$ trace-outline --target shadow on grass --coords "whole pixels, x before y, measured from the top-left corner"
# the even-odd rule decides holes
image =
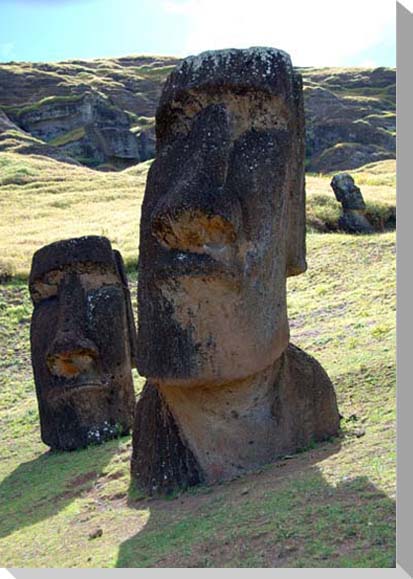
[[[328,484],[317,466],[319,462],[338,451],[340,442],[320,444],[316,449],[297,455],[292,459],[277,462],[261,470],[231,482],[211,487],[198,487],[169,499],[137,500],[134,488],[130,489],[130,507],[150,510],[150,519],[143,529],[120,545],[116,567],[391,567],[395,566],[395,503],[363,476],[345,477],[335,485]]]
[[[119,450],[122,439],[115,439],[99,446],[91,446],[85,449],[71,452],[46,452],[34,460],[21,464],[8,476],[0,483],[0,538],[6,537],[15,531],[34,524],[52,516],[61,511],[77,497],[92,487],[101,474],[104,468]]]

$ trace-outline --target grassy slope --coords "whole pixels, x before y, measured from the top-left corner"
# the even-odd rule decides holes
[[[138,225],[140,217],[140,207],[149,161],[119,173],[102,173],[83,167],[62,163],[46,157],[13,153],[0,153],[0,213],[2,217],[0,225],[0,275],[9,273],[15,276],[27,276],[33,252],[41,246],[55,240],[93,233],[108,236],[116,248],[120,249],[128,265],[136,264],[138,241]],[[395,161],[385,161],[351,173],[360,185],[370,212],[376,221],[395,210]],[[334,229],[340,214],[340,205],[336,201],[329,185],[331,178],[324,176],[308,175],[307,182],[309,225],[317,229],[325,224]]]
[[[177,58],[161,56],[136,56],[120,58],[96,59],[82,61],[66,61],[54,63],[15,62],[0,64],[0,104],[6,113],[19,116],[23,109],[35,110],[47,99],[51,102],[58,100],[72,100],[85,90],[91,89],[110,97],[114,103],[137,117],[142,116],[153,116],[160,93],[161,84],[179,61]],[[3,90],[1,85],[8,86],[8,90]]]
[[[134,173],[101,173],[82,167],[62,163],[43,157],[21,155],[17,153],[0,153],[0,210],[2,217],[0,228],[0,272],[9,272],[15,275],[27,275],[30,268],[31,257],[35,249],[47,243],[60,239],[89,234],[107,235],[117,248],[121,250],[127,263],[136,258],[138,242],[138,225],[140,217],[140,205],[148,164],[143,163],[136,167]]]
[[[145,566],[344,566],[385,567],[395,565],[395,284],[394,231],[365,237],[312,233],[307,236],[309,271],[288,281],[292,341],[320,359],[335,383],[343,422],[344,437],[321,445],[232,482],[211,488],[201,488],[169,500],[148,500],[136,496],[129,488],[129,437],[73,453],[49,453],[40,440],[28,341],[31,310],[25,282],[17,280],[0,286],[0,436],[2,443],[0,466],[0,559],[4,566],[78,567]],[[99,174],[86,169],[35,158],[1,155],[1,209],[3,217],[0,233],[1,257],[9,262],[10,269],[25,276],[33,249],[51,240],[84,233],[107,233],[131,263],[136,261],[138,211],[145,177],[143,168],[118,174]],[[392,167],[380,165],[360,174],[366,198],[394,203]],[[327,178],[313,176],[308,178],[309,204],[317,214],[319,205],[311,200],[313,195],[330,195]],[[98,528],[103,530],[102,537],[88,539]],[[135,383],[139,389],[143,381],[138,377]]]

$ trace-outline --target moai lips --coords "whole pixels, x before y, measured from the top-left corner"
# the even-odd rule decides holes
[[[111,249],[110,241],[103,237],[90,236],[56,242],[39,249],[33,256],[29,285],[34,308],[31,325],[31,340],[32,362],[39,408],[42,440],[53,449],[71,450],[127,433],[131,426],[135,400],[131,370],[135,366],[136,338],[128,285],[120,253]]]
[[[185,59],[166,80],[156,116],[157,156],[148,175],[141,220],[138,298],[138,370],[149,379],[136,409],[132,469],[137,484],[149,492],[166,492],[203,481],[212,482],[232,477],[307,444],[313,437],[319,439],[337,433],[339,418],[332,384],[317,362],[290,344],[286,302],[286,276],[305,272],[304,120],[301,77],[294,71],[287,53],[273,49],[258,49],[216,51]]]

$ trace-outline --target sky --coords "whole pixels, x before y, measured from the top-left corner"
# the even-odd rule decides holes
[[[396,66],[396,0],[145,0],[0,0],[0,62],[15,61],[52,61],[123,56],[133,54],[148,54],[182,56],[220,48],[259,46],[272,46],[290,53],[294,66]]]

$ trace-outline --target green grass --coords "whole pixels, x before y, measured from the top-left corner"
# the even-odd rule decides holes
[[[18,281],[3,286],[0,307],[3,393],[0,424],[3,445],[0,478],[1,551],[4,565],[47,566],[321,566],[393,566],[395,558],[394,504],[395,494],[395,351],[394,232],[366,237],[352,237],[339,234],[309,234],[308,239],[309,271],[288,281],[292,341],[317,357],[328,371],[336,387],[343,424],[344,437],[309,450],[230,483],[210,488],[202,487],[169,500],[128,500],[130,442],[128,438],[73,453],[47,453],[39,438],[38,421],[28,348],[29,317],[31,309],[25,285]],[[89,541],[89,536],[97,527],[103,530],[102,537]]]
[[[5,567],[393,567],[395,563],[395,231],[364,236],[312,232],[307,235],[308,272],[288,280],[288,302],[292,341],[320,360],[335,384],[342,421],[343,435],[231,482],[211,487],[201,486],[167,500],[142,498],[130,485],[129,468],[131,442],[129,437],[70,453],[50,453],[40,440],[29,347],[29,327],[32,308],[24,279],[15,278],[0,285],[0,437],[2,444],[0,467],[0,558]],[[12,153],[0,155],[1,176],[7,180],[0,188],[3,220],[0,230],[1,255],[15,273],[26,277],[32,251],[45,242],[84,233],[106,233],[132,264],[136,264],[139,210],[148,163],[116,174],[97,172],[36,157],[23,158]],[[356,178],[367,180],[363,190],[367,201],[394,204],[394,166],[387,163],[365,167]],[[317,194],[334,198],[329,186],[330,177],[309,175],[307,181],[309,203]],[[142,387],[143,379],[135,375],[136,391]],[[312,210],[322,212],[322,204],[314,202]],[[130,281],[134,300],[136,275]],[[100,538],[90,538],[98,528],[102,530]]]
[[[133,120],[133,125],[130,130],[134,133],[138,133],[145,129],[154,128],[155,126],[155,117],[138,116],[136,114]]]
[[[58,136],[53,139],[48,143],[53,146],[60,146],[68,144],[77,141],[81,139],[85,136],[85,131],[84,127],[79,127],[73,130]]]
[[[57,102],[72,102],[83,97],[82,94],[73,94],[73,90],[82,90],[85,84],[100,92],[102,96],[111,94],[111,90],[131,90],[132,82],[134,94],[138,94],[142,91],[149,94],[155,89],[156,96],[152,99],[152,109],[154,110],[159,93],[159,86],[174,67],[177,60],[171,57],[155,56],[138,56],[116,59],[99,59],[84,61],[66,61],[55,63],[48,63],[46,69],[41,63],[21,62],[1,64],[0,69],[15,76],[18,83],[20,78],[29,74],[35,83],[41,78],[43,82],[38,83],[36,87],[37,102],[31,102],[32,96],[25,91],[20,94],[14,96],[12,105],[7,101],[0,104],[5,112],[18,116],[25,113],[37,110],[45,104]],[[135,58],[136,62],[128,61]],[[137,61],[142,63],[136,66]],[[137,109],[135,113],[140,114]]]
[[[26,113],[33,112],[40,109],[42,106],[50,104],[59,103],[70,103],[75,102],[82,99],[84,95],[54,95],[45,97],[38,101],[21,107],[1,107],[7,112],[15,113],[18,117]]]
[[[159,81],[163,81],[174,69],[176,65],[156,66],[145,66],[145,65],[138,68],[137,70],[139,74],[147,78],[154,79]]]
[[[31,135],[22,132],[14,129],[10,129],[10,130],[2,132],[0,135],[2,147],[1,151],[14,152],[18,152],[18,148],[23,145],[44,145],[44,142]],[[7,164],[3,159],[3,167]]]

